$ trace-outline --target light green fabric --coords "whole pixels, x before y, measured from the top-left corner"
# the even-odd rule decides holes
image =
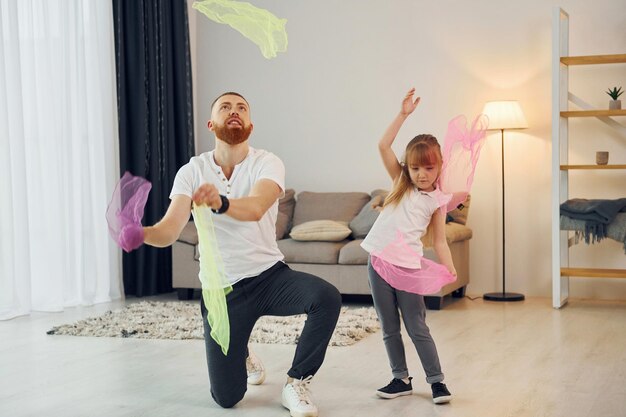
[[[253,42],[258,45],[264,57],[269,59],[277,56],[277,52],[286,52],[288,40],[285,29],[286,19],[278,18],[267,10],[258,8],[249,3],[229,0],[204,0],[194,2],[192,7],[198,10],[212,20],[218,23],[227,24]]]
[[[221,347],[225,356],[228,352],[230,339],[230,326],[226,301],[226,295],[233,290],[226,278],[223,262],[218,247],[210,209],[206,206],[199,207],[194,205],[193,210],[193,215],[198,235],[198,248],[200,255],[200,269],[199,276],[202,287],[202,297],[208,312],[207,319],[211,329],[211,336]]]

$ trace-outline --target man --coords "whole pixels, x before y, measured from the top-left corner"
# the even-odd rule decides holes
[[[213,220],[218,247],[225,266],[226,276],[233,289],[226,297],[230,322],[230,347],[226,356],[212,338],[205,305],[201,302],[207,360],[212,396],[219,405],[225,408],[232,407],[242,399],[249,383],[263,383],[264,375],[262,364],[247,348],[249,337],[257,319],[264,315],[286,316],[307,313],[307,317],[282,394],[282,403],[293,416],[318,416],[317,406],[311,401],[308,388],[312,377],[321,365],[339,314],[342,298],[335,287],[316,276],[292,270],[282,262],[284,258],[275,241],[275,226],[278,208],[278,200],[284,193],[284,166],[278,157],[269,152],[249,147],[248,139],[253,129],[248,102],[239,93],[229,92],[221,95],[213,102],[208,127],[215,135],[215,149],[192,158],[177,174],[170,197],[171,203],[164,218],[154,226],[144,228],[144,243],[159,247],[171,245],[178,237],[189,218],[193,203],[210,207],[214,213]]]

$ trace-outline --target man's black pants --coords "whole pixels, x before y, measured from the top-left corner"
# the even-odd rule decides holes
[[[298,342],[292,366],[287,375],[295,379],[305,378],[316,373],[323,362],[328,344],[334,330],[341,307],[341,297],[337,289],[325,280],[310,274],[292,270],[284,262],[279,262],[256,277],[244,279],[233,285],[233,291],[226,296],[230,326],[230,342],[228,354],[224,355],[220,347],[210,336],[211,329],[207,321],[207,311],[202,300],[201,304],[208,369],[212,396],[219,405],[225,408],[232,407],[242,399],[247,389],[247,373],[246,368],[247,346],[250,335],[257,320],[263,315],[284,316],[307,314],[307,319]]]

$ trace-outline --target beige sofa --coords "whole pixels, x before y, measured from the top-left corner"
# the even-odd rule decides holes
[[[280,201],[277,225],[277,235],[278,245],[285,257],[285,262],[293,269],[310,273],[318,276],[334,284],[342,294],[370,295],[367,272],[367,253],[360,246],[360,242],[373,222],[377,214],[374,207],[382,202],[385,190],[376,190],[370,194],[359,192],[318,193],[301,191],[295,199],[293,190],[287,190],[285,197]],[[463,297],[469,280],[469,244],[473,231],[464,225],[467,214],[468,202],[450,214],[449,220],[457,220],[446,223],[446,234],[458,276],[456,281],[446,286],[440,292],[425,297],[427,307],[431,309],[441,309],[445,296]],[[198,240],[193,222],[189,222],[178,240],[173,246],[173,287],[178,290],[179,299],[189,299],[193,294],[193,290],[201,288],[198,276],[199,267],[197,246]],[[333,241],[307,240],[295,240],[289,236],[289,232],[299,239],[303,239],[302,233],[295,232],[321,220],[330,220],[349,227],[350,235],[343,238],[339,235],[331,237]],[[425,245],[424,256],[433,260],[438,260],[427,235],[423,240]],[[325,239],[327,235],[317,236],[313,233],[305,239]]]

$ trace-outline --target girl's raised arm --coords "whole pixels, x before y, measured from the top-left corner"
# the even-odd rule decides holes
[[[420,96],[413,100],[413,96],[415,92],[415,88],[411,88],[408,92],[403,100],[401,109],[399,113],[394,119],[385,132],[379,142],[379,151],[385,168],[394,182],[401,173],[402,168],[396,156],[391,147],[402,125],[406,119],[415,109],[420,101]]]

